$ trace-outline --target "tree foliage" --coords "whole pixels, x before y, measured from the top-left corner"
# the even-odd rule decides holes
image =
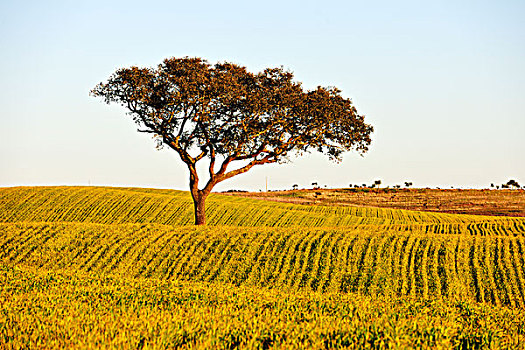
[[[373,127],[364,121],[364,117],[358,114],[350,99],[341,96],[341,91],[336,88],[319,87],[313,90],[304,90],[300,83],[294,81],[292,73],[279,68],[268,68],[259,73],[248,72],[245,67],[230,63],[219,63],[212,65],[202,58],[168,58],[155,68],[144,68],[134,67],[118,69],[107,81],[99,84],[91,91],[92,95],[103,98],[106,103],[116,103],[125,107],[133,119],[140,127],[139,131],[153,134],[159,146],[167,146],[177,152],[190,171],[190,188],[195,202],[205,198],[216,184],[261,164],[287,161],[291,153],[300,154],[314,150],[326,154],[331,160],[340,161],[344,152],[354,150],[362,154],[366,152],[370,144]],[[209,160],[207,183],[200,190],[196,164],[204,158]]]

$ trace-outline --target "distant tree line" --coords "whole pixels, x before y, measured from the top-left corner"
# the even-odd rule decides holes
[[[516,180],[512,179],[506,183],[499,185],[494,185],[494,183],[491,183],[490,187],[493,188],[500,189],[511,189],[509,188],[520,189],[521,187],[520,185]],[[522,187],[525,188],[525,186]]]
[[[489,184],[491,188],[500,189],[519,189],[523,187],[515,180],[511,179],[506,183],[500,185],[496,185],[493,183]],[[379,188],[382,183],[382,180],[376,180],[369,185],[365,183],[361,184],[353,184],[351,183],[347,186],[350,188]],[[317,183],[319,182],[312,182],[311,185],[313,190],[320,189],[323,187],[327,188],[327,185],[322,186]],[[405,188],[409,188],[413,186],[413,182],[405,181],[404,186]],[[401,189],[402,185],[397,184],[391,187],[395,189]],[[293,184],[292,189],[296,190],[300,189],[298,184]],[[390,186],[386,186],[386,188],[390,188]],[[438,186],[437,189],[441,189]],[[450,188],[454,188],[453,186]]]

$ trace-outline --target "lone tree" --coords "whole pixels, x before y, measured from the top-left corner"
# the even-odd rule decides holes
[[[248,72],[245,67],[230,63],[219,63],[212,65],[202,58],[168,58],[155,68],[130,67],[116,70],[107,81],[99,84],[91,91],[92,95],[103,98],[106,103],[117,103],[127,108],[129,114],[139,127],[138,131],[152,134],[159,147],[166,146],[176,151],[189,170],[189,185],[195,208],[195,225],[205,225],[205,200],[217,183],[246,172],[256,165],[287,161],[291,154],[300,155],[313,149],[325,154],[332,160],[340,161],[343,152],[354,150],[361,154],[366,152],[371,141],[372,126],[365,123],[364,117],[358,114],[350,99],[341,96],[341,91],[336,88],[317,87],[313,90],[303,90],[300,83],[293,81],[293,74],[280,68],[268,68],[257,74]],[[203,159],[208,159],[205,184],[200,187],[196,164]]]

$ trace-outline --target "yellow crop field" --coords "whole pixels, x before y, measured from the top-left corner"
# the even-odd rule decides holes
[[[303,347],[439,348],[522,347],[525,342],[525,218],[445,214],[381,208],[306,206],[219,195],[212,195],[207,202],[209,226],[192,226],[192,203],[188,193],[166,190],[90,187],[22,187],[0,189],[0,277],[1,281],[0,348],[62,348],[66,347],[167,348],[178,347],[233,348]]]
[[[0,222],[79,222],[109,224],[138,223],[149,223],[171,225],[188,225],[193,223],[193,206],[189,192],[168,190],[98,187],[17,187],[0,189],[0,201],[2,208],[0,215]],[[354,225],[405,225],[422,224],[429,232],[444,233],[461,233],[456,230],[470,230],[472,234],[513,235],[525,232],[525,218],[499,217],[472,215],[460,215],[412,211],[397,209],[353,207],[307,206],[256,200],[216,194],[212,194],[207,201],[207,220],[209,225],[284,227],[298,226],[305,227],[346,227]]]
[[[91,273],[51,271],[34,268],[2,267],[0,271],[0,298],[2,305],[0,316],[0,339],[3,348],[149,348],[154,349],[179,348],[231,349],[236,347],[259,349],[274,347],[298,349],[309,348],[460,348],[518,348],[524,344],[525,313],[521,309],[500,307],[471,301],[421,300],[412,298],[372,297],[355,293],[321,293],[235,286],[215,283],[181,282],[152,278],[139,278]]]
[[[442,296],[519,307],[525,306],[525,279],[523,267],[525,237],[448,235],[391,231],[378,226],[373,232],[362,228],[338,229],[253,228],[225,227],[174,227],[165,225],[139,224],[108,225],[77,223],[2,223],[0,227],[2,232],[0,258],[3,263],[12,266],[27,266],[75,271],[120,274],[132,277],[211,282],[224,282],[229,284],[321,292],[356,292],[372,295],[405,295],[427,299]]]

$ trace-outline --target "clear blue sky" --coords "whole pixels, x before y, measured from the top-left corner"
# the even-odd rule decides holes
[[[525,178],[525,1],[519,1],[295,1],[248,2],[244,1],[140,1],[6,1],[0,3],[0,186],[63,184],[94,184],[187,189],[187,170],[174,153],[168,150],[157,151],[148,135],[139,134],[125,110],[89,96],[89,90],[118,68],[132,65],[155,66],[167,57],[198,56],[213,62],[224,60],[244,65],[253,72],[269,66],[283,66],[293,71],[297,80],[310,89],[318,85],[339,87],[375,128],[372,147],[364,158],[348,152],[341,164],[330,163],[324,156],[315,153],[293,160],[292,164],[263,166],[218,185],[216,189],[263,189],[266,176],[272,189],[289,188],[295,183],[302,187],[315,182],[332,188],[381,179],[386,186],[411,181],[418,187],[483,187],[513,178],[523,185]]]

